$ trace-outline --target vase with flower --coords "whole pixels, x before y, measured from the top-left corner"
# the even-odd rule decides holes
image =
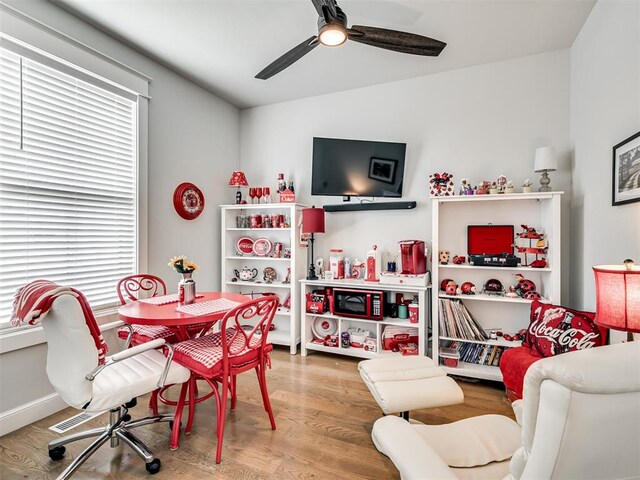
[[[198,265],[193,262],[187,261],[186,256],[178,256],[172,258],[167,264],[183,276],[182,277],[178,284],[178,302],[182,305],[186,305],[194,303],[196,296],[196,284],[192,277],[193,272],[199,268]]]

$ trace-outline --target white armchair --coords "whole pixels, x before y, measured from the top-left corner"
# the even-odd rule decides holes
[[[562,479],[640,479],[640,342],[630,342],[569,353],[541,360],[533,364],[526,373],[523,401],[513,402],[517,418],[522,427],[506,417],[495,415],[479,416],[446,425],[433,426],[406,422],[398,417],[383,417],[374,424],[372,438],[377,448],[394,462],[404,480],[488,479],[523,480]]]
[[[190,373],[187,369],[173,362],[156,349],[165,343],[164,339],[155,340],[108,357],[103,365],[98,365],[98,353],[96,345],[87,325],[81,306],[72,295],[64,295],[55,299],[42,324],[48,346],[46,370],[50,381],[63,400],[70,406],[90,412],[110,411],[109,424],[105,427],[72,434],[49,442],[49,455],[52,460],[61,460],[65,452],[64,445],[74,441],[94,437],[98,437],[66,467],[58,478],[66,479],[103,444],[109,440],[112,447],[117,446],[120,439],[131,447],[135,452],[144,459],[149,473],[156,473],[160,468],[160,462],[147,447],[129,431],[133,428],[158,422],[171,422],[174,415],[158,415],[132,421],[127,409],[133,406],[135,397],[148,393],[165,384],[182,383],[189,379]]]

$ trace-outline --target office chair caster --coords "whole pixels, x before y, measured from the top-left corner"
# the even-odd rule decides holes
[[[151,462],[145,464],[147,472],[153,475],[159,472],[161,467],[161,460],[156,458]]]
[[[64,456],[66,449],[64,446],[60,446],[49,450],[48,452],[51,460],[57,461],[61,460]]]

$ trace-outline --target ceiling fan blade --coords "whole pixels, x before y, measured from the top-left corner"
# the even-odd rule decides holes
[[[317,36],[312,36],[295,47],[283,55],[266,67],[255,76],[255,78],[265,80],[275,75],[290,66],[312,50],[319,44]]]
[[[336,4],[335,0],[311,0],[319,16],[324,17],[328,24],[329,20],[327,17],[327,12],[333,18],[337,17]]]
[[[348,38],[359,43],[409,54],[429,56],[438,56],[445,47],[446,43],[427,37],[415,34],[380,28],[354,25],[348,31]]]

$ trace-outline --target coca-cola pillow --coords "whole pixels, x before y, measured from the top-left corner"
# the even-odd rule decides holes
[[[545,357],[553,356],[562,353],[605,345],[607,330],[599,327],[593,322],[595,313],[577,311],[560,306],[542,303],[534,299],[531,306],[531,321],[523,344],[529,345],[533,354]]]

